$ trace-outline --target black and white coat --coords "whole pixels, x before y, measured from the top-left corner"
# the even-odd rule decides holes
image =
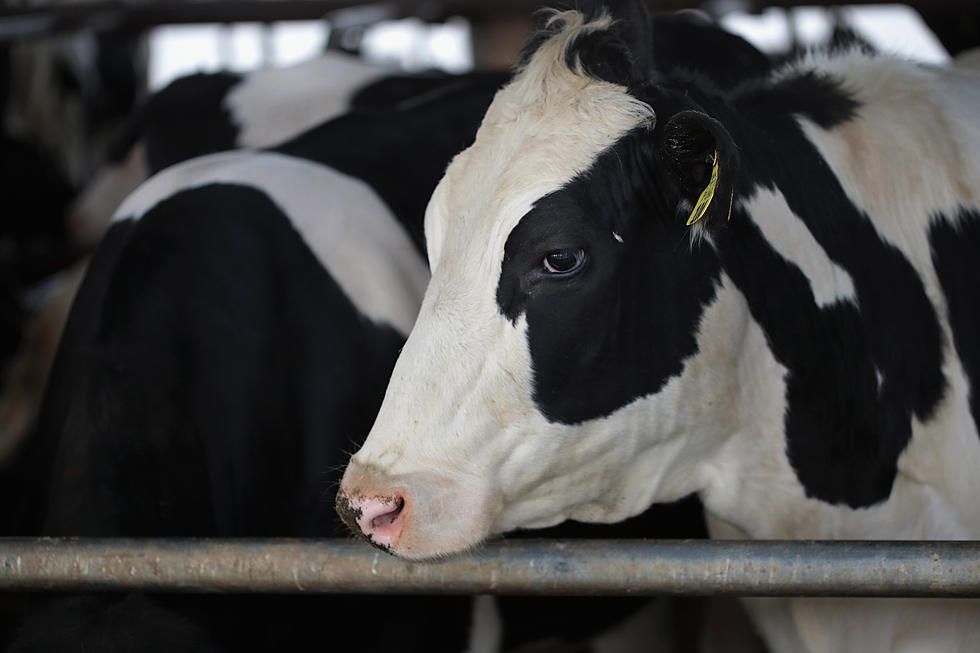
[[[116,160],[102,168],[86,186],[74,203],[68,222],[78,243],[91,246],[97,243],[122,200],[144,180],[167,167],[197,156],[239,148],[269,148],[344,114],[354,106],[394,106],[399,100],[415,96],[445,80],[439,76],[403,76],[390,68],[369,63],[349,55],[330,52],[291,67],[260,69],[246,73],[221,72],[192,74],[177,79],[145,100],[132,118],[124,137],[117,146]]]
[[[935,68],[858,52],[813,56],[724,90],[695,75],[658,73],[646,55],[649,32],[637,6],[615,14],[555,13],[515,79],[495,97],[473,145],[454,159],[428,206],[425,228],[432,278],[371,434],[347,468],[337,506],[352,528],[395,555],[416,559],[452,554],[509,529],[548,526],[567,519],[613,523],[690,492],[700,495],[714,536],[751,538],[956,539],[980,537],[980,424],[977,263],[980,227],[980,77],[965,68]],[[980,639],[980,605],[972,601],[795,599],[748,600],[758,628],[775,651],[973,650]],[[695,209],[700,197],[709,200],[703,216]]]
[[[179,164],[151,178],[124,202],[90,264],[69,317],[35,432],[3,486],[19,501],[4,511],[5,531],[21,535],[164,537],[330,537],[341,532],[331,499],[343,462],[370,429],[396,356],[413,321],[429,274],[421,246],[421,218],[427,200],[451,156],[472,141],[480,118],[505,75],[450,80],[442,91],[411,108],[348,115],[320,126],[273,151],[220,153]],[[30,606],[11,650],[107,650],[134,645],[140,650],[303,650],[329,630],[331,646],[364,650],[496,651],[500,636],[485,602],[456,597],[234,597],[102,597],[51,596]],[[417,629],[420,618],[440,614],[440,629]],[[372,628],[378,613],[387,615],[384,633]]]

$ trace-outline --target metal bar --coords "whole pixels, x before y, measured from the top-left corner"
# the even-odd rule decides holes
[[[330,12],[370,4],[364,0],[279,0],[272,2],[265,0],[201,0],[193,2],[174,2],[170,0],[151,0],[144,2],[128,2],[117,0],[91,0],[68,4],[22,5],[0,7],[0,18],[44,17],[57,23],[58,27],[63,29],[88,25],[136,28],[167,24],[214,22],[222,23],[320,19]],[[384,0],[403,15],[422,15],[443,16],[457,14],[477,16],[504,10],[530,11],[545,5],[546,0],[495,0],[491,4],[481,0],[441,0],[437,2],[420,2],[416,0]],[[692,0],[669,0],[673,8],[692,6]]]
[[[142,2],[118,0],[84,0],[72,3],[0,6],[0,19],[43,18],[50,22],[52,29],[71,29],[86,26],[136,29],[163,24],[210,22],[272,21],[277,20],[318,19],[328,12],[365,4],[367,0],[279,0],[273,3],[266,0],[201,0],[194,2],[175,2],[171,0],[149,0]],[[479,16],[501,11],[529,11],[556,3],[549,0],[446,0],[386,0],[386,4],[396,7],[403,15],[455,15]],[[770,6],[792,7],[804,5],[831,6],[845,4],[879,4],[884,0],[745,0],[737,7],[754,10]],[[925,8],[972,9],[976,0],[903,0],[906,5]],[[648,4],[653,10],[664,11],[702,7],[706,0],[651,0]]]
[[[352,540],[50,539],[0,538],[0,591],[62,590],[85,591],[133,590],[179,592],[515,594],[550,595],[674,595],[980,597],[980,541],[915,542],[646,540],[517,540],[492,543],[468,553],[437,562],[406,562]]]

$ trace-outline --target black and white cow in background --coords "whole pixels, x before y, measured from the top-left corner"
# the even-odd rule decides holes
[[[200,155],[239,148],[270,147],[347,112],[351,107],[382,109],[452,83],[446,74],[402,75],[347,55],[327,53],[310,61],[286,68],[257,70],[247,74],[221,72],[189,75],[149,97],[131,121],[115,162],[103,167],[81,194],[72,201],[73,190],[38,177],[31,166],[25,166],[21,147],[3,150],[4,177],[10,182],[9,202],[13,217],[5,234],[0,234],[0,275],[5,277],[8,257],[19,271],[28,262],[33,268],[29,307],[16,306],[23,299],[12,295],[17,311],[3,320],[14,333],[0,341],[9,351],[0,356],[0,466],[6,465],[29,434],[67,310],[85,267],[85,260],[41,283],[40,271],[52,276],[98,244],[120,202],[149,176],[169,166]],[[20,224],[33,240],[28,242],[12,229]],[[51,251],[38,251],[41,244]]]
[[[471,147],[455,158],[429,203],[424,226],[432,275],[417,322],[400,356],[375,426],[345,471],[337,506],[351,528],[390,553],[415,560],[449,555],[510,529],[548,526],[569,519],[612,523],[693,491],[701,497],[713,536],[759,538],[980,539],[980,394],[978,255],[980,244],[980,76],[966,69],[929,67],[859,52],[810,57],[725,92],[681,71],[660,74],[646,55],[650,36],[640,2],[610,14],[596,11],[555,13],[512,82],[496,96]],[[759,630],[773,651],[975,651],[980,638],[980,605],[976,601],[792,599],[746,600]]]
[[[286,68],[256,70],[247,74],[221,72],[191,75],[180,79],[148,98],[131,120],[116,153],[118,160],[103,167],[73,202],[74,191],[36,174],[37,166],[25,165],[23,146],[2,151],[4,174],[11,186],[8,199],[13,216],[4,234],[0,234],[0,275],[5,276],[9,257],[19,276],[26,263],[33,266],[29,301],[13,298],[23,304],[4,324],[10,323],[15,335],[1,340],[11,352],[0,357],[0,376],[0,466],[8,464],[32,426],[64,319],[87,261],[78,259],[97,245],[121,201],[149,176],[171,165],[205,154],[239,148],[270,147],[356,108],[377,109],[392,107],[452,83],[448,75],[436,73],[402,75],[350,56],[329,52],[310,61]],[[29,242],[13,229],[17,226],[34,239]],[[72,268],[44,279],[70,264],[78,261]]]
[[[177,79],[148,98],[134,115],[126,135],[117,146],[113,162],[101,170],[75,201],[67,221],[78,244],[91,246],[97,243],[120,202],[145,179],[165,168],[196,156],[233,149],[270,147],[356,108],[389,107],[442,85],[448,76],[439,73],[404,75],[388,67],[372,64],[350,55],[327,52],[315,58],[290,67],[261,69],[245,73],[221,72],[193,74]]]
[[[505,75],[462,79],[410,110],[352,114],[322,126],[274,151],[215,154],[176,166],[148,181],[126,202],[91,263],[68,322],[38,424],[20,465],[19,516],[11,530],[20,534],[126,536],[332,536],[342,528],[326,496],[337,483],[344,458],[370,428],[397,352],[414,318],[429,273],[418,244],[425,203],[451,156],[471,142],[479,120]],[[463,651],[469,638],[471,603],[463,599],[342,598],[182,597],[128,598],[102,596],[57,598],[32,607],[12,650],[45,650],[65,644],[110,651],[106,642],[149,644],[173,622],[173,637],[189,636],[196,650],[291,650],[314,641],[329,627],[332,642],[357,641],[358,648]],[[354,626],[379,610],[392,616],[391,626],[360,642],[370,625]],[[438,632],[411,627],[427,610],[445,620]],[[381,175],[397,166],[401,175]]]

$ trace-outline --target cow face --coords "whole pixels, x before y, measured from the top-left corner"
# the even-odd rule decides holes
[[[512,83],[496,96],[472,146],[455,158],[429,204],[425,226],[432,276],[417,323],[401,354],[374,429],[347,469],[337,507],[349,525],[377,545],[406,558],[429,558],[471,547],[490,534],[520,527],[543,527],[568,519],[615,522],[642,511],[655,499],[674,499],[694,489],[695,475],[677,463],[693,445],[684,434],[701,409],[702,399],[682,391],[704,372],[694,361],[703,312],[714,296],[720,272],[712,249],[685,224],[702,190],[710,184],[715,193],[703,222],[718,219],[710,213],[730,210],[734,150],[720,126],[679,99],[652,87],[638,92],[629,79],[611,81],[588,73],[581,44],[593,45],[602,70],[635,78],[634,61],[608,15],[592,22],[573,11],[553,18],[550,32]]]

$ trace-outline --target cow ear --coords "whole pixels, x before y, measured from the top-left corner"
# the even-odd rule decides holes
[[[652,26],[651,19],[643,2],[619,0],[600,0],[593,2],[579,0],[575,8],[582,13],[586,22],[594,21],[607,14],[613,21],[610,30],[600,30],[579,36],[574,50],[568,51],[572,58],[568,61],[570,68],[580,64],[588,74],[594,77],[630,86],[640,85],[651,80],[653,73],[653,61]]]
[[[688,227],[703,222],[710,225],[720,219],[725,220],[730,219],[739,164],[738,150],[731,136],[721,123],[700,111],[686,110],[674,114],[663,128],[663,153],[679,182],[682,197],[679,209],[683,213]]]
[[[603,3],[607,8],[614,21],[613,29],[626,46],[632,61],[632,72],[633,78],[637,83],[652,79],[654,73],[653,48],[653,32],[651,18],[644,1],[638,0],[605,0]]]

